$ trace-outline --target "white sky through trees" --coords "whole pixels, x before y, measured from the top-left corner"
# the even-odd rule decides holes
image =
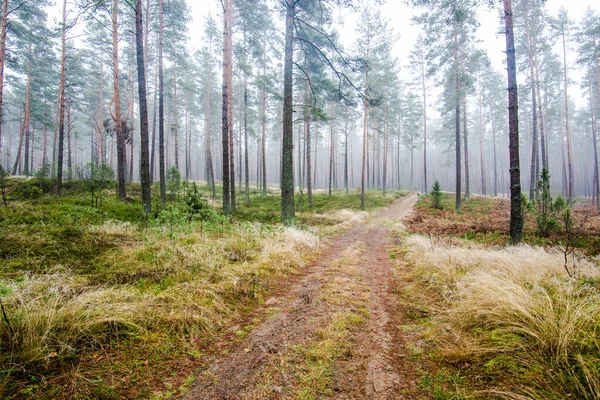
[[[408,7],[403,0],[387,0],[382,6],[382,15],[389,20],[389,25],[393,30],[395,35],[399,38],[394,48],[393,55],[397,58],[402,68],[401,79],[410,79],[406,72],[408,57],[422,28],[411,23],[411,17],[420,11]],[[500,33],[504,22],[500,19],[501,1],[498,1],[498,6],[492,9],[482,6],[478,12],[480,26],[477,37],[482,41],[479,46],[487,51],[495,69],[504,74],[506,57],[505,52],[506,45],[504,36]],[[202,41],[194,42],[202,37],[204,20],[209,13],[219,20],[221,12],[219,0],[187,0],[193,19],[189,26],[190,32],[190,47],[195,48],[200,47]],[[596,0],[546,0],[546,7],[550,16],[556,16],[562,5],[567,9],[571,20],[579,22],[588,7],[593,9],[600,10],[600,2]],[[335,12],[335,25],[340,34],[340,39],[346,50],[350,50],[356,37],[355,27],[358,20],[358,14],[348,9],[340,9]],[[579,71],[570,71],[571,77],[575,82],[570,89],[573,100],[580,106],[586,103],[586,97],[580,94],[579,83],[580,75]],[[575,43],[571,42],[568,49],[568,56],[574,66],[576,55]],[[557,55],[562,55],[561,45],[557,42],[555,51]],[[273,17],[279,16],[279,12],[273,12]],[[365,2],[375,4],[372,0]],[[283,34],[281,38],[283,48]]]

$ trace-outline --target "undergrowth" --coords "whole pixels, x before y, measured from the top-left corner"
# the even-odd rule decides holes
[[[600,269],[596,262],[582,259],[578,263],[577,277],[569,277],[564,270],[561,254],[535,247],[525,246],[497,249],[457,240],[434,237],[412,236],[405,240],[407,250],[405,259],[412,268],[420,292],[426,292],[435,312],[424,336],[441,361],[466,376],[470,386],[464,390],[479,398],[531,399],[600,399],[600,275]]]
[[[156,375],[177,357],[191,358],[229,323],[259,304],[273,283],[287,275],[296,273],[318,253],[320,238],[364,219],[367,214],[339,209],[354,203],[356,199],[336,193],[328,206],[324,195],[315,195],[315,212],[301,214],[301,228],[283,228],[268,216],[279,209],[279,196],[270,196],[264,201],[258,194],[250,198],[256,210],[243,208],[233,219],[223,217],[213,207],[206,188],[199,187],[192,199],[184,192],[162,210],[155,208],[149,219],[142,218],[140,201],[119,202],[110,192],[99,207],[91,207],[88,195],[73,182],[66,186],[67,195],[60,197],[45,195],[32,199],[23,197],[24,184],[12,182],[8,207],[0,206],[0,256],[3,266],[0,276],[0,298],[5,314],[0,315],[0,397],[23,398],[98,398],[147,397],[154,391],[171,392]],[[371,208],[388,204],[394,196],[386,198],[372,194],[368,202]],[[139,186],[133,185],[129,191],[135,193]],[[38,184],[29,179],[27,186]]]

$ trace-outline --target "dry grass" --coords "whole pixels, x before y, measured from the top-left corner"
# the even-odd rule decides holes
[[[247,299],[258,298],[266,288],[270,277],[292,273],[305,265],[318,253],[319,240],[313,233],[286,228],[267,229],[259,225],[234,225],[226,232],[192,229],[169,240],[158,230],[145,232],[143,240],[123,242],[128,245],[110,253],[103,261],[105,269],[89,276],[74,275],[67,267],[57,267],[46,275],[25,274],[17,279],[0,281],[0,293],[10,324],[0,321],[0,362],[1,368],[0,393],[15,390],[15,382],[24,382],[36,375],[36,388],[43,388],[49,374],[71,374],[72,368],[86,353],[109,346],[116,341],[150,332],[185,337],[192,335],[209,336],[228,321],[231,314]],[[137,234],[131,225],[111,222],[93,229],[95,234],[127,237]],[[85,380],[73,384],[77,395],[88,391]]]
[[[411,235],[406,242],[409,249],[405,257],[413,266],[422,283],[440,296],[438,318],[451,324],[454,337],[444,342],[446,358],[466,364],[481,362],[478,372],[494,376],[494,384],[479,393],[484,398],[497,397],[504,398],[559,399],[569,398],[600,399],[600,292],[597,283],[600,279],[600,269],[594,263],[584,260],[578,262],[578,278],[570,279],[564,270],[562,255],[534,247],[488,248],[477,245],[462,245],[455,240],[446,241]]]

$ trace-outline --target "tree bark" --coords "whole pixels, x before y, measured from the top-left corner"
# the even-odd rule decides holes
[[[424,186],[423,190],[426,194],[428,190],[427,173],[427,102],[426,85],[425,62],[423,54],[422,65],[422,81],[423,103],[423,164]]]
[[[521,240],[523,225],[523,217],[521,209],[521,195],[520,172],[519,147],[518,112],[518,104],[517,81],[514,41],[512,4],[510,0],[504,0],[504,18],[505,22],[508,86],[509,122],[509,146],[510,168],[511,213],[510,220],[510,229],[511,243],[514,245],[518,244]]]
[[[230,161],[229,148],[230,126],[234,122],[230,119],[232,103],[232,31],[231,22],[232,4],[231,0],[223,0],[223,9],[224,13],[223,18],[224,23],[223,34],[223,75],[222,98],[222,166],[223,202],[223,213],[227,215],[231,214],[230,181]]]
[[[244,74],[244,158],[245,198],[246,205],[250,207],[249,184],[249,153],[248,149],[249,145],[248,136],[248,95],[247,76],[248,75]]]
[[[163,51],[164,19],[164,7],[163,0],[159,0],[159,33],[158,54],[158,76],[159,86],[158,91],[159,113],[158,117],[159,129],[159,170],[160,192],[161,201],[163,206],[166,204],[166,195],[165,144],[164,117],[164,82],[163,59]]]
[[[481,72],[479,75],[479,126],[480,134],[479,138],[480,156],[481,181],[482,193],[483,197],[487,195],[487,189],[486,185],[484,153],[484,148],[483,144],[484,140],[483,110],[482,95],[482,89]]]
[[[61,75],[59,87],[59,94],[58,98],[59,106],[59,120],[58,139],[57,162],[57,183],[56,187],[57,195],[61,195],[62,190],[63,170],[64,131],[65,109],[65,96],[66,52],[66,22],[67,0],[63,0],[63,9],[61,35]]]
[[[143,38],[144,38],[142,21],[143,17],[142,0],[137,0],[136,5],[136,50],[137,60],[138,88],[140,119],[140,169],[141,195],[144,215],[148,216],[151,211],[151,183],[149,156],[149,131],[147,98],[146,77],[146,67]]]
[[[8,7],[9,0],[3,0],[2,11],[0,26],[0,156],[2,153],[2,128],[3,106],[3,95],[4,79],[6,48],[7,27]]]
[[[568,179],[568,203],[572,205],[574,194],[574,174],[572,162],[572,147],[571,142],[570,121],[569,116],[568,93],[567,63],[566,58],[566,35],[563,29],[562,37],[563,45],[563,61],[564,83],[565,112],[565,125],[566,129],[567,151]]]
[[[24,129],[25,137],[24,167],[24,173],[28,178],[30,173],[29,166],[30,156],[29,158],[30,142],[30,132],[31,98],[31,50],[32,46],[31,41],[29,44],[27,66],[27,74],[26,93],[25,116],[25,131]]]
[[[308,206],[311,210],[313,206],[312,189],[312,172],[311,149],[311,128],[310,130],[311,122],[310,118],[311,116],[311,98],[310,85],[308,79],[305,84],[306,94],[306,103],[304,117],[305,133],[306,155],[307,181],[306,180],[307,190],[307,194]]]
[[[367,51],[366,57],[367,67],[365,71],[365,91],[363,99],[363,133],[362,156],[361,184],[361,210],[365,210],[365,175],[366,173],[368,178],[368,171],[366,171],[368,164],[367,158],[368,156],[367,152],[368,130],[368,98],[369,94],[368,85],[368,71],[369,49],[369,42],[367,42]]]
[[[126,174],[125,170],[126,158],[125,139],[123,129],[123,123],[121,115],[121,100],[120,96],[118,38],[118,8],[119,0],[113,0],[112,20],[113,62],[114,93],[113,102],[115,109],[112,115],[114,121],[116,125],[117,155],[117,165],[118,191],[119,197],[123,202],[126,198]]]
[[[345,128],[344,135],[345,133],[344,151],[344,187],[347,196],[349,192],[349,182],[348,159],[348,139],[349,133],[348,129],[349,113],[348,107],[346,107],[345,118]]]
[[[284,91],[283,114],[282,150],[281,165],[281,217],[284,224],[288,226],[295,224],[294,193],[293,160],[293,68],[294,26],[295,0],[285,0],[286,10],[285,52],[284,65]]]
[[[454,52],[455,74],[455,133],[456,167],[456,179],[455,208],[457,212],[461,210],[461,203],[462,199],[461,188],[461,149],[460,126],[460,89],[461,91],[460,83],[459,70],[458,47],[458,32],[455,20],[454,25]],[[504,0],[509,1],[511,0]]]

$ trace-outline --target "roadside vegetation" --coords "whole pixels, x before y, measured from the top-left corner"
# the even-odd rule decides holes
[[[98,171],[81,171],[80,181],[68,181],[63,188],[65,195],[60,197],[46,195],[52,185],[40,179],[5,178],[3,184],[8,206],[0,206],[0,257],[3,266],[0,276],[0,397],[33,398],[166,398],[180,390],[203,354],[214,351],[211,345],[229,325],[246,319],[262,303],[265,295],[291,274],[298,274],[319,252],[321,239],[362,220],[366,214],[346,208],[360,208],[359,196],[335,192],[329,201],[326,194],[314,194],[315,209],[299,212],[297,228],[285,228],[271,215],[278,215],[279,198],[271,195],[262,200],[260,192],[252,193],[250,207],[240,206],[232,219],[219,214],[219,199],[212,201],[206,188],[195,183],[185,184],[172,172],[168,204],[162,208],[155,207],[148,218],[144,218],[138,198],[122,202],[116,200],[111,176],[97,175]],[[395,198],[393,193],[385,197],[370,191],[366,205],[371,209],[389,204]],[[135,194],[140,185],[132,184],[127,192]],[[92,178],[111,183],[90,182]]]
[[[524,245],[505,247],[509,240],[508,224],[509,202],[501,199],[474,197],[464,203],[462,213],[456,213],[451,204],[453,196],[444,194],[442,198],[442,209],[436,209],[429,195],[421,198],[413,214],[406,222],[409,234],[398,234],[399,247],[392,254],[407,271],[409,284],[399,295],[406,307],[414,311],[412,322],[426,350],[418,357],[426,357],[436,366],[434,376],[423,376],[423,383],[431,385],[434,398],[455,399],[463,398],[544,399],[596,399],[600,396],[600,267],[598,239],[600,224],[598,211],[583,204],[575,204],[572,209],[558,196],[553,199],[542,175],[536,199],[526,205]]]

